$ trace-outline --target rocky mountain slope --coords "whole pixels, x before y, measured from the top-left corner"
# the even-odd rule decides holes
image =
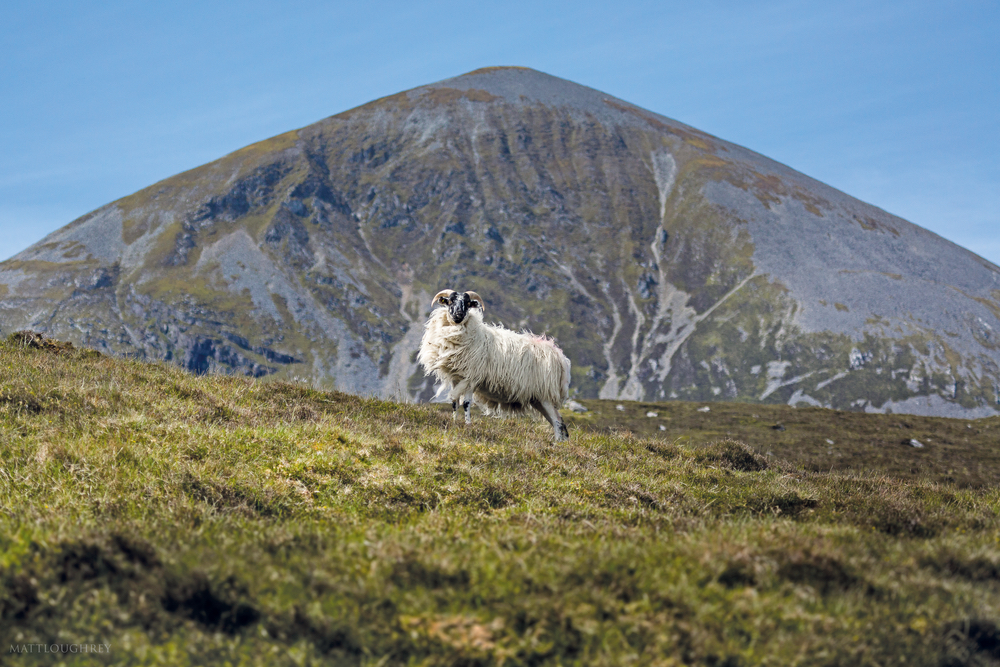
[[[741,147],[583,86],[525,68],[490,68],[393,95],[259,143],[151,186],[81,217],[0,266],[0,334],[27,327],[115,354],[173,361],[192,370],[296,378],[357,393],[429,399],[434,389],[414,362],[432,294],[445,287],[476,290],[486,299],[488,319],[554,336],[574,363],[571,392],[580,397],[748,401],[969,417],[993,415],[1000,405],[1000,268],[934,234]]]

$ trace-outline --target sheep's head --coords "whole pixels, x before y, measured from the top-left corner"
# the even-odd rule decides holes
[[[482,313],[484,310],[484,303],[481,297],[476,293],[471,291],[462,293],[456,292],[455,290],[447,289],[440,292],[435,296],[433,305],[441,305],[446,307],[449,319],[455,324],[461,324],[466,318],[470,309],[478,308]]]

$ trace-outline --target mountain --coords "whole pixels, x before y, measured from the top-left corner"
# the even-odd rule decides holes
[[[432,295],[443,288],[474,289],[486,299],[486,318],[554,336],[573,362],[571,393],[580,397],[751,401],[857,410],[977,417],[996,414],[1000,400],[1000,268],[941,237],[743,148],[587,87],[528,69],[488,68],[390,96],[253,145],[90,212],[0,265],[0,333],[29,328],[110,353],[175,362],[195,372],[221,371],[301,380],[356,393],[429,399],[434,389],[414,362]]]

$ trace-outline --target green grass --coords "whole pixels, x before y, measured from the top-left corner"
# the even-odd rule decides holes
[[[581,416],[569,443],[551,443],[547,424],[525,420],[478,419],[471,427],[455,423],[437,406],[415,406],[231,377],[194,377],[169,366],[122,361],[65,348],[33,349],[7,341],[0,352],[0,664],[71,664],[624,665],[783,665],[990,664],[999,660],[1000,493],[993,484],[888,474],[879,457],[854,461],[853,470],[810,471],[789,454],[834,412],[798,410],[782,414],[787,430],[752,439],[762,407],[712,404],[710,413],[697,413],[695,404],[666,404],[678,429],[640,434],[646,416]],[[11,646],[104,643],[112,647],[107,654],[10,655]],[[724,408],[747,418],[746,430],[725,435]],[[682,424],[707,415],[720,419],[711,427]]]
[[[641,437],[655,437],[690,446],[701,446],[724,438],[735,438],[762,452],[811,472],[883,472],[897,478],[948,483],[963,487],[994,486],[1000,478],[1000,417],[973,420],[915,416],[902,414],[871,414],[815,408],[793,408],[789,406],[714,402],[689,402],[649,403],[595,400],[579,400],[590,410],[581,414],[567,413],[567,422],[572,426],[594,432],[613,430],[630,432]],[[924,447],[915,449],[908,442],[916,439]]]

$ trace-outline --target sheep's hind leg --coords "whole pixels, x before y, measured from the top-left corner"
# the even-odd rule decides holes
[[[531,400],[532,407],[541,413],[553,428],[555,441],[564,441],[569,439],[568,430],[560,415],[556,406],[546,401]]]

